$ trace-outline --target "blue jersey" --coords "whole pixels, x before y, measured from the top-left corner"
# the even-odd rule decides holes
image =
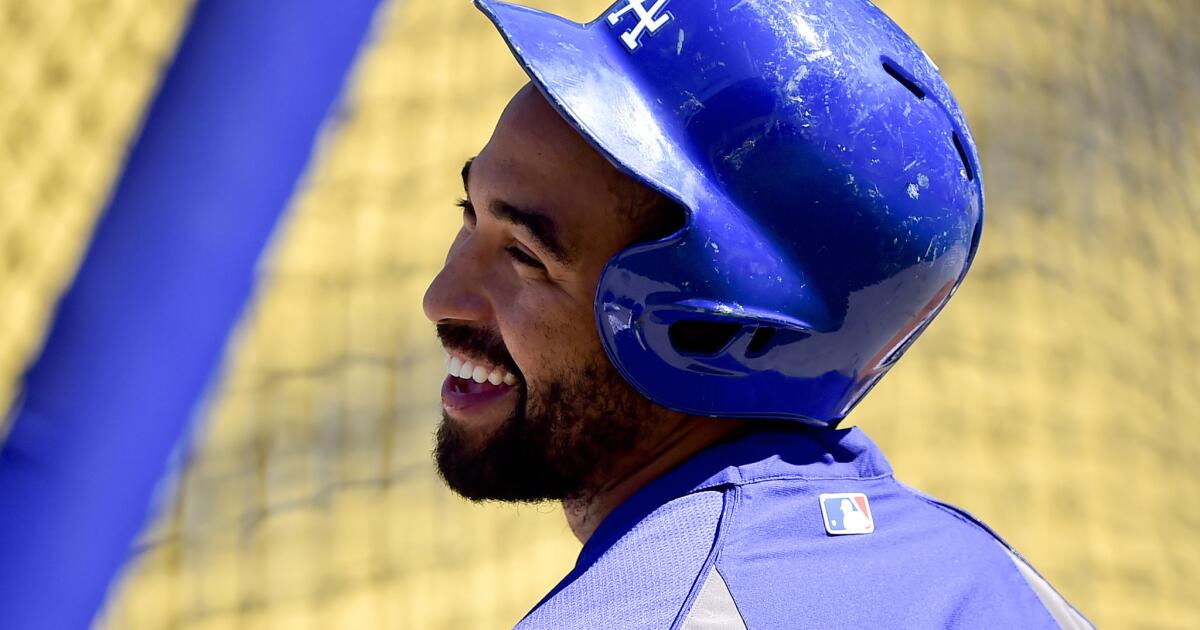
[[[957,628],[1091,628],[1089,623],[997,536],[972,516],[899,483],[878,448],[858,429],[827,430],[800,427],[757,431],[737,440],[712,447],[646,486],[611,513],[584,546],[574,569],[516,626],[522,629],[614,628],[618,629]]]

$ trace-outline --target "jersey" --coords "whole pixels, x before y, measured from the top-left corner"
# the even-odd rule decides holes
[[[758,431],[710,448],[642,488],[607,517],[584,546],[572,571],[517,625],[520,630],[590,628],[644,629],[931,628],[1090,628],[1091,624],[993,532],[966,512],[933,499],[897,481],[887,460],[861,430],[784,427]]]

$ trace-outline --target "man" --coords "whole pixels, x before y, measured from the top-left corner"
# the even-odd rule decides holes
[[[834,428],[941,309],[963,277],[979,242],[983,200],[975,150],[962,115],[932,63],[896,26],[865,0],[719,0],[715,3],[621,0],[586,27],[514,5],[479,0],[533,80],[512,99],[485,148],[464,169],[463,224],[423,304],[449,355],[435,459],[450,488],[471,500],[562,501],[572,530],[584,544],[575,569],[520,622],[520,628],[1087,627],[1087,622],[1006,545],[970,516],[897,483],[881,453],[860,431]]]

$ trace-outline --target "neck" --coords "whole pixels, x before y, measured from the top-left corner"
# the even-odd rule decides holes
[[[648,449],[640,449],[635,455],[635,462],[627,464],[622,468],[624,472],[603,486],[601,490],[586,498],[563,501],[564,510],[570,529],[581,543],[586,543],[599,525],[612,511],[649,482],[667,472],[713,444],[745,430],[746,424],[733,420],[687,417],[662,436]]]

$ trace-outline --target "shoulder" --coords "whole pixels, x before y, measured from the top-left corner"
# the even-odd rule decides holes
[[[584,549],[574,570],[517,626],[522,629],[621,628],[671,628],[687,605],[697,580],[712,563],[714,546],[725,506],[725,495],[719,489],[692,493],[673,499],[650,511],[618,533],[598,531],[596,536],[611,535],[613,539],[602,541],[593,538]]]
[[[995,627],[1054,628],[1076,619],[1083,628],[1087,623],[1002,541],[967,514],[916,493],[889,477],[870,479],[780,478],[729,488],[731,507],[723,524],[715,568],[747,627],[876,627],[927,628],[978,627],[982,620]],[[858,519],[870,519],[870,533],[835,535],[839,494],[864,496],[866,513]]]
[[[520,623],[519,628],[647,628],[942,627],[978,627],[982,619],[992,626],[1037,627],[1089,627],[1086,621],[990,530],[965,513],[897,483],[883,457],[859,431],[834,433],[765,435],[716,449],[653,483],[609,516],[585,547],[574,570]],[[830,533],[851,525],[869,533],[848,536]],[[837,521],[845,514],[850,524]]]

